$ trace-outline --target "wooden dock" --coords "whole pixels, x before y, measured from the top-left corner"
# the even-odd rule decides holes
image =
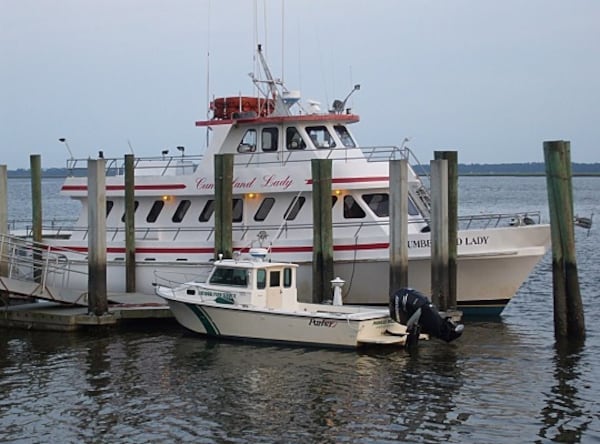
[[[173,318],[172,314],[164,300],[157,296],[138,293],[109,294],[110,303],[107,314],[100,316],[88,314],[88,308],[84,306],[70,305],[58,302],[46,301],[4,306],[0,310],[0,327],[58,331],[74,331],[87,328],[91,326],[117,326],[127,321],[146,320],[165,320]]]

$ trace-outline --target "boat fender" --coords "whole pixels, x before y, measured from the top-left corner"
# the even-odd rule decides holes
[[[391,295],[389,307],[390,316],[394,321],[407,326],[407,330],[412,329],[417,325],[422,332],[447,342],[451,342],[461,336],[464,328],[462,324],[455,324],[450,318],[442,318],[437,309],[425,295],[411,288],[402,288]]]

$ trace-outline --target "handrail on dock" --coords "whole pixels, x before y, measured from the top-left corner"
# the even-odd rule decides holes
[[[63,287],[68,287],[70,279],[72,274],[80,274],[87,275],[87,271],[77,270],[70,266],[75,259],[86,260],[86,255],[66,248],[56,247],[15,236],[0,234],[0,262],[6,263],[7,277],[22,281],[36,282],[40,283],[42,290],[48,286]]]

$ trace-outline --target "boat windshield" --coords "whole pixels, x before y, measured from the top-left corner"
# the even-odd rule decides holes
[[[214,271],[209,280],[209,284],[221,285],[225,285],[243,287],[247,287],[248,281],[248,271],[244,269],[228,267],[217,267]]]
[[[349,148],[354,148],[357,146],[356,145],[350,134],[347,129],[344,125],[335,125],[334,128],[344,147]]]

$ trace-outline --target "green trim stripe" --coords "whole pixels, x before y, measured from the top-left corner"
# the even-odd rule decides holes
[[[203,325],[208,335],[215,336],[221,336],[218,328],[205,310],[201,307],[197,305],[188,303],[187,305],[192,311],[196,315]]]

